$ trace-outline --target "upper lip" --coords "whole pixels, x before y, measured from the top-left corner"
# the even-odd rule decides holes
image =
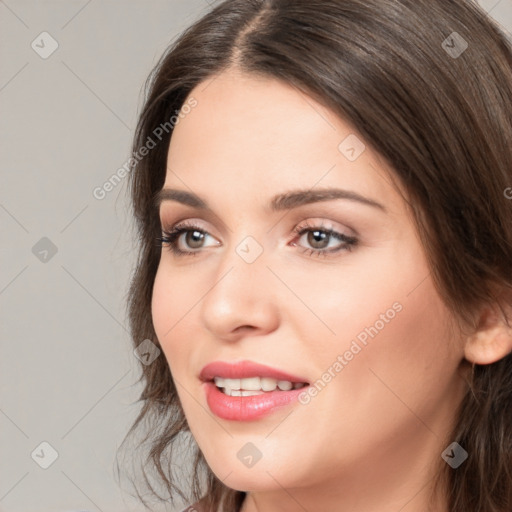
[[[307,380],[301,377],[292,375],[286,372],[264,365],[250,361],[227,362],[219,361],[215,361],[204,366],[200,373],[199,378],[204,381],[211,381],[216,377],[228,378],[232,379],[256,377],[265,377],[272,378],[283,381],[289,381],[293,383],[308,383]]]

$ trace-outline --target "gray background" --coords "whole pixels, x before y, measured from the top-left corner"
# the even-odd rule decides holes
[[[143,511],[143,507],[120,489],[113,476],[114,453],[136,414],[138,366],[128,335],[124,300],[135,255],[124,180],[100,201],[93,196],[93,190],[109,179],[127,160],[145,78],[171,40],[209,8],[207,0],[68,0],[56,1],[0,0],[0,163],[0,226],[2,241],[0,248],[0,512],[51,511]],[[481,0],[480,5],[508,31],[512,31],[512,0]],[[51,450],[40,443],[48,442],[59,455],[46,470],[39,465],[51,459]],[[53,43],[43,32],[47,31],[59,46],[46,60],[39,55],[50,50]]]

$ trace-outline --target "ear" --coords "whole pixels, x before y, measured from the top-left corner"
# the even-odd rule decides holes
[[[475,332],[466,338],[464,350],[465,358],[472,363],[483,365],[490,364],[498,361],[512,352],[512,328],[508,327],[502,312],[497,305],[493,306],[487,306],[482,309],[479,320],[478,326]],[[509,301],[504,308],[508,315],[512,316],[512,306]]]

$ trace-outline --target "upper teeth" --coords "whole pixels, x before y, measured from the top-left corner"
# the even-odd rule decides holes
[[[237,379],[232,379],[219,377],[215,377],[214,381],[217,387],[222,388],[227,392],[233,390],[256,391],[272,391],[279,387],[280,390],[287,391],[294,388],[297,389],[304,386],[304,383],[293,383],[289,381],[283,381],[272,378],[262,377],[256,377]]]

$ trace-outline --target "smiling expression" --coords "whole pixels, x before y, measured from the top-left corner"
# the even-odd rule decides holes
[[[352,127],[326,108],[285,83],[228,70],[191,91],[198,106],[176,126],[170,143],[164,191],[160,194],[160,217],[165,240],[154,285],[152,311],[155,330],[169,365],[189,427],[213,472],[229,486],[241,490],[273,491],[281,487],[303,489],[322,486],[328,489],[360,485],[378,474],[382,486],[423,478],[437,463],[464,389],[457,371],[463,355],[462,345],[452,335],[452,317],[434,286],[427,261],[406,203],[391,184],[390,169]],[[319,379],[324,383],[305,404],[295,398],[254,417],[227,419],[213,410],[207,392],[221,393],[213,383],[200,378],[206,364],[217,362],[254,362],[306,379],[310,389]],[[255,446],[261,458],[252,468],[243,463],[243,454]],[[366,146],[354,160],[345,140]],[[262,401],[256,396],[230,398],[237,404]]]

